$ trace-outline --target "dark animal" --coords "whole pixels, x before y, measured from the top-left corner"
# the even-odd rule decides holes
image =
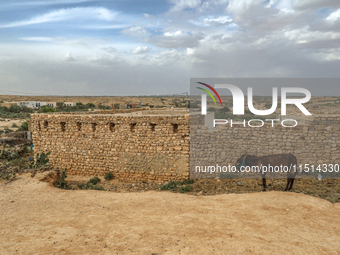
[[[293,186],[294,181],[297,171],[297,161],[296,157],[292,154],[278,154],[262,156],[259,157],[254,155],[249,155],[246,153],[241,156],[237,161],[235,166],[237,167],[246,166],[250,166],[248,167],[255,166],[274,166],[272,167],[279,166],[287,166],[289,170],[288,169],[287,176],[287,183],[286,187],[284,191],[291,190]],[[263,191],[266,191],[267,186],[266,183],[266,172],[261,172],[262,176],[263,184]]]

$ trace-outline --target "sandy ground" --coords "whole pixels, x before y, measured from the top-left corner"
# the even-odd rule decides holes
[[[90,191],[84,190],[68,191],[55,188],[48,183],[39,181],[43,174],[38,174],[32,179],[29,174],[22,174],[14,181],[7,184],[0,183],[0,254],[205,254],[340,254],[340,204],[333,204],[325,200],[301,194],[278,192],[268,192],[245,194],[230,194],[211,196],[195,196],[184,194],[152,191],[137,193],[116,193],[104,191]]]
[[[17,119],[19,120],[9,119],[3,119],[6,121],[0,121],[0,129],[5,129],[3,128],[7,127],[13,130],[15,130],[18,128],[14,128],[11,126],[15,123],[18,127],[26,120],[21,120]]]

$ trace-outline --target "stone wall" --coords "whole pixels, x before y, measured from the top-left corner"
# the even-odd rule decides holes
[[[234,165],[239,157],[246,152],[250,155],[255,155],[260,156],[273,154],[292,153],[296,156],[299,164],[311,164],[315,165],[322,164],[340,164],[340,126],[336,124],[330,125],[325,125],[300,125],[292,128],[288,128],[280,126],[274,127],[268,126],[264,126],[260,128],[242,127],[234,127],[219,125],[212,129],[208,129],[203,126],[191,126],[190,135],[191,173],[195,172],[195,166],[214,165]]]
[[[31,127],[35,153],[47,152],[51,151],[50,162],[56,167],[68,169],[68,174],[81,175],[96,175],[101,176],[111,171],[116,179],[154,182],[165,182],[172,179],[177,180],[189,177],[189,115],[180,114],[166,115],[145,115],[133,116],[125,114],[32,114]]]
[[[164,182],[172,179],[177,180],[189,177],[190,166],[209,164],[210,165],[234,165],[237,159],[245,152],[259,156],[273,154],[292,153],[298,158],[298,164],[340,164],[340,125],[337,124],[338,116],[330,116],[323,118],[316,118],[323,124],[316,124],[315,120],[306,125],[301,125],[291,128],[267,125],[257,128],[237,126],[233,127],[220,125],[212,129],[203,126],[203,118],[200,114],[191,116],[191,129],[189,116],[186,112],[167,111],[142,111],[144,112],[113,114],[57,114],[33,114],[31,122],[32,137],[36,153],[52,151],[50,158],[55,167],[67,168],[69,174],[82,175],[103,175],[107,172],[112,172],[117,179],[126,180]],[[189,163],[189,152],[192,156]]]

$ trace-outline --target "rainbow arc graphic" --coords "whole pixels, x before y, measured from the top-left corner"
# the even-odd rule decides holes
[[[211,86],[207,84],[201,82],[197,82],[197,83],[207,87],[208,88],[212,91],[214,92],[214,93],[217,97],[218,98],[221,105],[222,107],[222,102],[220,97],[216,90]],[[216,107],[217,105],[216,101],[213,95],[209,90],[199,87],[196,87],[201,90],[202,90],[208,94],[213,100],[215,104]]]

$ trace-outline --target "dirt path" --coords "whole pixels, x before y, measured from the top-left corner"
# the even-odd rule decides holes
[[[17,180],[6,185],[0,183],[0,254],[205,254],[340,254],[340,204],[334,204],[322,199],[295,193],[272,192],[245,194],[229,194],[213,196],[195,196],[184,194],[166,192],[116,193],[104,191],[68,191],[57,189],[37,179],[43,174],[38,174],[34,179],[28,174],[21,174]]]

